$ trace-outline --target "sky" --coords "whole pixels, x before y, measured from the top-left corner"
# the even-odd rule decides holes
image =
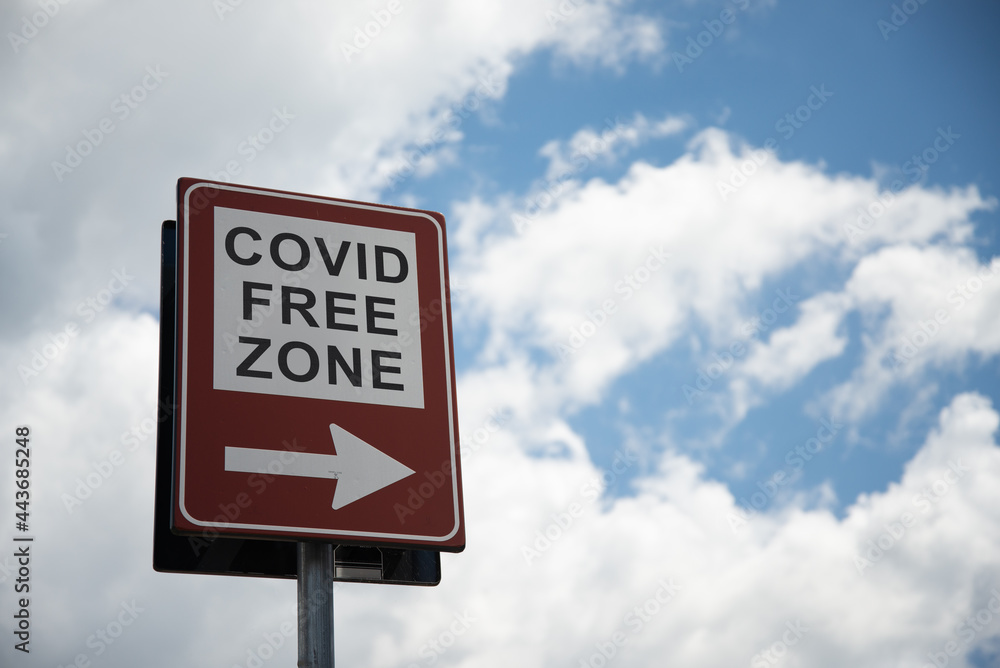
[[[467,538],[466,551],[442,556],[442,583],[431,588],[346,584],[336,586],[336,655],[342,665],[412,666],[1000,667],[1000,251],[997,4],[984,1],[598,0],[382,0],[351,2],[11,0],[0,5],[0,283],[0,428],[9,448],[1,463],[0,666],[219,666],[295,666],[295,585],[287,580],[154,573],[151,561],[158,338],[160,223],[176,217],[176,179],[190,177],[439,211],[447,222]],[[31,653],[16,651],[15,454],[18,427],[31,429]],[[76,492],[91,473],[110,470],[87,495]]]

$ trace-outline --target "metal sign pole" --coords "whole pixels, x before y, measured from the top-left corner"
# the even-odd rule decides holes
[[[298,617],[298,668],[334,668],[334,606],[333,597],[334,555],[333,544],[300,542],[298,547],[297,603]]]

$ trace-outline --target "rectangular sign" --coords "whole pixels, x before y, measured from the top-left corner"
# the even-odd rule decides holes
[[[171,530],[188,533],[209,532],[235,536],[316,539],[361,546],[413,546],[458,552],[465,547],[444,217],[439,213],[183,178],[178,182],[177,383],[179,397]]]

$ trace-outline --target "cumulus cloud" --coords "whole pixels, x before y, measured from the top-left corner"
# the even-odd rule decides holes
[[[464,568],[497,568],[489,601],[475,611],[485,621],[462,648],[457,664],[496,665],[511,659],[509,645],[516,640],[522,665],[546,665],[554,660],[587,661],[603,647],[620,652],[623,665],[645,665],[657,661],[723,666],[765,661],[764,666],[787,654],[786,664],[815,666],[878,665],[887,660],[918,666],[953,640],[965,654],[990,642],[1000,627],[984,625],[976,632],[962,620],[988,606],[994,578],[1000,517],[996,511],[995,481],[1000,473],[1000,453],[994,439],[999,416],[983,396],[966,394],[955,397],[898,483],[850,503],[842,521],[823,508],[808,510],[802,498],[763,514],[748,513],[721,484],[707,480],[701,467],[682,455],[666,453],[653,473],[639,477],[635,495],[602,502],[594,491],[616,477],[617,462],[603,471],[580,459],[528,463],[506,433],[467,460],[470,472],[505,470],[511,477],[474,489],[469,506],[493,518],[470,540],[472,560],[455,566],[466,576],[486,579],[486,573],[470,574]],[[470,598],[457,596],[454,610],[469,604]],[[433,623],[421,637],[435,637]],[[676,585],[675,596],[666,596],[665,588]],[[725,634],[725,644],[710,640]],[[516,499],[532,498],[523,507]]]
[[[713,393],[727,386],[730,396],[726,413],[739,420],[754,400],[785,389],[825,361],[841,356],[847,343],[843,320],[854,309],[871,309],[876,292],[894,284],[894,297],[916,306],[927,296],[912,288],[916,275],[946,303],[950,280],[916,257],[906,262],[912,271],[899,271],[898,256],[970,257],[962,246],[931,244],[935,237],[966,238],[971,213],[995,206],[972,188],[950,191],[930,190],[910,196],[923,205],[912,211],[906,240],[920,240],[923,250],[906,243],[879,247],[860,257],[842,230],[870,198],[874,184],[866,179],[827,175],[814,166],[768,158],[736,194],[722,199],[714,186],[741,166],[752,149],[740,147],[723,131],[711,128],[694,137],[685,156],[662,168],[637,161],[617,184],[594,179],[562,196],[528,221],[518,220],[504,200],[491,205],[478,199],[466,204],[457,234],[462,241],[453,273],[465,288],[458,302],[458,321],[488,325],[481,360],[489,362],[522,355],[526,345],[537,353],[517,364],[522,373],[530,367],[538,397],[562,394],[565,405],[594,403],[613,380],[658,354],[684,344],[686,333],[701,327],[706,333],[698,366],[707,369],[720,351],[732,357],[722,381],[707,380]],[[852,278],[837,291],[812,295],[782,283],[784,275],[818,262],[834,269],[853,268]],[[783,320],[754,306],[761,299],[768,309],[784,289],[786,295]],[[963,318],[991,310],[996,300],[981,299],[973,310],[971,300]],[[984,338],[973,349],[990,351],[989,318],[983,315]],[[688,396],[703,396],[708,388],[691,377]],[[966,280],[978,271],[974,265],[965,266]],[[772,284],[780,287],[765,293],[761,288]],[[934,313],[914,306],[926,318]],[[971,333],[958,347],[970,345]]]
[[[882,249],[860,261],[845,288],[845,295],[857,304],[862,313],[878,314],[868,332],[863,360],[850,379],[830,391],[830,399],[840,413],[853,419],[870,415],[886,391],[897,383],[918,383],[930,368],[961,368],[969,361],[991,357],[1000,351],[997,329],[1000,319],[997,303],[1000,281],[995,280],[1000,272],[1000,259],[982,263],[967,248],[940,246],[925,248],[902,245]]]
[[[775,330],[766,343],[756,340],[748,344],[750,350],[745,361],[739,364],[730,385],[733,397],[734,419],[740,420],[754,404],[762,401],[768,390],[779,391],[792,386],[819,364],[842,355],[848,341],[840,331],[847,308],[850,302],[841,295],[822,293],[799,303],[800,317],[793,325]],[[785,301],[775,300],[774,310],[793,306],[791,294]],[[766,314],[751,323],[756,327],[766,326]]]
[[[320,6],[299,2],[280,6],[216,3],[233,11],[213,9],[213,3],[190,2],[168,7],[149,2],[65,6],[14,55],[17,63],[3,66],[8,92],[0,106],[3,188],[0,280],[33,285],[30,299],[22,291],[6,291],[0,298],[6,331],[26,334],[25,324],[37,316],[50,323],[96,288],[112,268],[134,265],[134,259],[156,252],[158,223],[174,214],[174,185],[179,176],[199,176],[371,200],[402,178],[425,175],[454,159],[452,152],[469,118],[502,97],[516,61],[531,51],[558,48],[582,63],[618,65],[657,49],[659,29],[647,21],[637,21],[621,3],[603,0],[582,5],[563,26],[552,27],[538,3],[400,2],[391,13],[385,3]],[[155,309],[157,286],[154,267],[142,266],[129,296],[135,302]],[[19,25],[22,15],[10,5],[4,25]],[[26,4],[19,10],[27,15],[38,7]]]
[[[594,161],[610,162],[627,151],[653,138],[667,137],[681,132],[688,127],[688,120],[674,116],[667,116],[659,121],[651,121],[641,114],[636,114],[631,121],[626,122],[617,117],[606,119],[602,128],[598,131],[591,128],[584,128],[578,131],[566,142],[555,140],[548,142],[538,152],[550,161],[545,178],[550,182],[558,182],[558,186],[570,187],[566,182],[572,180],[591,166]]]

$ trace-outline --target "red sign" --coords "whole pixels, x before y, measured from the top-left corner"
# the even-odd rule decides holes
[[[458,552],[465,546],[444,217],[437,213],[184,178],[178,181],[177,369],[178,400],[172,528],[177,532],[305,539],[360,545],[405,545]]]

